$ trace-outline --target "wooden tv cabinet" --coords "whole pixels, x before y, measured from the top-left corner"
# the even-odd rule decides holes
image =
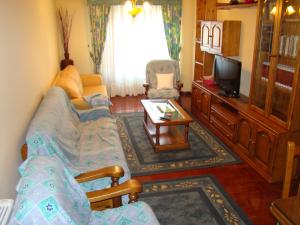
[[[299,132],[293,132],[274,122],[268,118],[258,113],[251,108],[248,102],[248,98],[244,96],[237,98],[230,98],[218,95],[219,89],[216,85],[203,85],[201,81],[193,81],[192,88],[192,101],[191,108],[192,114],[236,153],[253,168],[269,182],[274,182],[282,180],[285,163],[287,144],[287,140],[299,140],[300,136]]]

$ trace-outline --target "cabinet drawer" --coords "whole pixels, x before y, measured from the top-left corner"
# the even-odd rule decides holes
[[[211,115],[212,115],[220,121],[222,122],[222,123],[227,129],[233,131],[231,132],[236,132],[238,121],[237,114],[234,113],[230,111],[221,105],[219,104],[212,104],[211,107]]]
[[[231,129],[231,127],[228,127],[227,124],[226,124],[213,114],[211,114],[210,118],[210,122],[212,126],[213,126],[225,136],[229,139],[233,141],[237,140],[236,139],[236,134],[235,129]]]

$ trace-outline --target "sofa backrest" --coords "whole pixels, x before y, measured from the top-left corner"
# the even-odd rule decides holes
[[[48,156],[38,156],[29,158],[20,166],[19,170],[21,177],[16,189],[17,191],[17,195],[10,222],[9,225],[21,224],[25,225],[56,224],[66,225],[73,224],[77,225],[88,224],[91,216],[91,211],[89,202],[85,194],[70,173],[63,167],[61,162]]]
[[[71,65],[69,65],[63,70],[58,73],[56,77],[54,82],[54,86],[58,86],[64,89],[68,95],[70,99],[78,98],[82,97],[83,93],[83,87],[80,75],[75,67]]]
[[[78,117],[69,99],[64,90],[58,87],[52,87],[44,97],[31,123],[26,137],[26,141],[28,148],[28,157],[35,155],[51,155],[56,154],[66,163],[72,164],[72,160],[77,158],[76,157],[79,153],[77,146],[77,142],[80,137],[78,126],[80,122]]]

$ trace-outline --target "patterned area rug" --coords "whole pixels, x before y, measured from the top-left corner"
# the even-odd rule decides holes
[[[169,172],[183,170],[203,168],[235,163],[241,163],[240,159],[235,155],[197,122],[191,122],[189,133],[190,148],[185,150],[178,150],[155,153],[143,127],[143,113],[124,113],[122,114],[116,114],[119,133],[129,168],[133,176]]]
[[[213,176],[206,175],[197,177],[167,181],[157,181],[144,184],[143,192],[140,196],[140,200],[147,202],[151,206],[157,217],[161,225],[196,225],[201,224],[205,225],[236,224],[251,224],[251,223],[243,211],[233,202]]]

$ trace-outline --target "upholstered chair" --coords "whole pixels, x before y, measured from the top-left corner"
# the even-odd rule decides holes
[[[180,81],[180,72],[179,65],[178,61],[172,60],[153,60],[148,63],[146,67],[146,81],[143,85],[145,88],[145,94],[147,98],[152,99],[176,99],[180,104],[180,92],[183,85]]]

